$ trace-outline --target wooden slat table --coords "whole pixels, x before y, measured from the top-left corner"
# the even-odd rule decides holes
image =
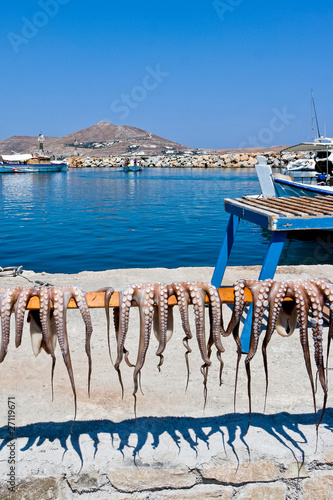
[[[309,230],[326,230],[333,229],[333,196],[303,197],[288,197],[272,198],[246,197],[234,199],[225,199],[224,204],[225,211],[229,213],[230,217],[218,259],[211,282],[214,286],[219,287],[222,281],[240,220],[243,219],[258,225],[271,231],[272,235],[258,279],[263,280],[274,276],[288,231]],[[243,352],[248,352],[250,336],[249,325],[251,314],[249,314],[243,330],[242,341]]]

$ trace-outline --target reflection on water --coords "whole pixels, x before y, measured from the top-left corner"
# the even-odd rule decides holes
[[[214,266],[220,249],[228,219],[223,207],[224,198],[258,193],[260,189],[254,170],[165,169],[145,169],[140,173],[126,174],[115,169],[83,169],[71,170],[66,173],[7,175],[0,176],[0,204],[2,216],[2,247],[0,266],[23,265],[27,270],[74,273],[84,270],[98,270],[119,268],[142,267]],[[230,260],[231,265],[250,265],[262,263],[269,239],[269,233],[252,224],[241,221]],[[282,264],[297,264],[315,254],[322,257],[322,252],[316,251],[319,243],[288,241],[285,246]],[[320,263],[333,263],[332,253],[326,252],[327,261]]]

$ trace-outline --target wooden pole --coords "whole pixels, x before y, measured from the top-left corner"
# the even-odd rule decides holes
[[[105,293],[100,291],[94,292],[86,292],[86,297],[87,303],[89,308],[104,308],[104,301]],[[225,288],[218,288],[219,293],[222,303],[233,303],[234,299],[234,292],[233,287],[229,287]],[[32,297],[29,302],[27,308],[28,310],[33,309],[39,309],[39,297]],[[110,302],[110,307],[119,307],[119,292],[115,291],[112,296]],[[249,290],[245,288],[245,298],[246,302],[252,302],[252,296]],[[172,306],[177,305],[177,300],[175,296],[171,296],[168,301],[169,305]],[[75,301],[71,299],[68,306],[69,309],[73,309],[77,308]],[[210,298],[206,297],[206,302],[209,303],[209,299]],[[133,302],[132,306],[136,306],[135,300]]]

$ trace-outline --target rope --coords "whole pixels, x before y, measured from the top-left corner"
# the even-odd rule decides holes
[[[8,267],[2,268],[0,265],[0,277],[17,277],[19,276],[23,278],[33,284],[36,288],[45,287],[51,287],[54,286],[50,283],[46,281],[36,280],[32,280],[23,274],[23,266],[14,267]]]

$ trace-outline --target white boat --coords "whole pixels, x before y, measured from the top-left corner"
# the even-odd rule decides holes
[[[287,167],[285,168],[284,173],[299,171],[315,171],[315,167],[316,163],[314,159],[312,158],[302,158],[304,159],[299,159],[288,163]]]
[[[63,172],[67,171],[68,166],[67,162],[63,161],[52,160],[49,156],[40,155],[34,156],[30,154],[15,154],[11,155],[4,155],[0,156],[0,173],[31,173],[38,172],[36,173],[49,172]]]
[[[280,165],[282,165],[282,161],[281,157],[283,153],[289,152],[290,153],[294,152],[311,153],[314,158],[306,158],[297,160],[288,164],[286,168],[282,172],[287,175],[291,172],[315,172],[327,175],[332,175],[333,171],[333,138],[320,137],[312,142],[304,142],[284,149],[280,151]]]
[[[333,170],[333,138],[330,138],[321,136],[319,128],[315,104],[313,95],[313,91],[311,91],[311,131],[312,141],[310,142],[304,142],[297,145],[286,148],[280,152],[280,168],[282,165],[281,157],[282,153],[294,153],[298,152],[305,153],[307,156],[301,159],[289,162],[285,169],[283,170],[282,174],[288,174],[291,172],[317,172],[321,174],[331,175]],[[318,137],[314,140],[314,119],[316,120],[316,124]]]

